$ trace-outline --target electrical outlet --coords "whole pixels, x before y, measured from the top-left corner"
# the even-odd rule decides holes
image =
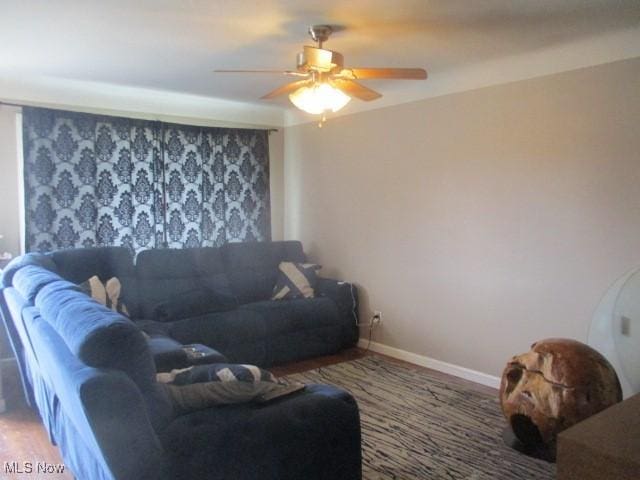
[[[630,327],[631,329],[631,321],[628,317],[624,316],[621,316],[621,334],[625,336],[631,336]]]
[[[382,312],[380,311],[374,311],[372,319],[372,323],[375,325],[382,323]]]

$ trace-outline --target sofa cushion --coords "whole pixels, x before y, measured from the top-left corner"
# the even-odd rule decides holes
[[[129,250],[124,247],[94,247],[63,250],[52,252],[47,255],[52,261],[56,267],[56,271],[65,279],[77,284],[81,283],[93,276],[98,276],[104,282],[113,277],[117,277],[122,285],[122,300],[131,316],[138,317],[137,296],[137,285],[133,263],[133,258]]]
[[[15,258],[9,262],[6,267],[2,271],[2,281],[1,285],[4,287],[8,287],[12,285],[14,276],[16,272],[27,265],[36,266],[55,272],[57,267],[49,256],[39,253],[32,252]]]
[[[49,254],[57,268],[57,272],[65,279],[78,284],[95,275],[103,281],[113,277],[121,278],[134,276],[133,257],[126,247],[97,247],[95,248],[81,248],[56,251]]]
[[[60,276],[53,272],[41,267],[34,265],[28,265],[17,270],[13,276],[13,285],[18,291],[29,303],[33,303],[40,290],[48,284],[60,280]]]
[[[225,295],[232,295],[220,256],[219,249],[209,247],[186,249],[155,249],[143,251],[138,255],[136,263],[136,270],[138,282],[139,304],[140,308],[138,313],[140,318],[153,318],[155,308],[161,303],[175,296],[203,288],[208,288]]]
[[[333,353],[347,344],[344,339],[345,326],[335,301],[324,296],[308,299],[295,299],[281,302],[268,300],[241,305],[238,309],[225,312],[207,314],[191,318],[163,323],[165,333],[183,344],[201,343],[216,349],[227,357],[231,362],[252,363],[262,366],[266,366],[323,354]]]
[[[221,312],[231,310],[237,308],[238,302],[234,296],[218,292],[212,289],[201,287],[171,297],[155,306],[153,311],[152,318],[161,321],[168,321],[192,317],[212,312]]]
[[[237,309],[224,312],[209,313],[195,317],[160,324],[166,327],[166,333],[173,338],[183,344],[189,344],[200,343],[215,349],[227,357],[230,362],[250,363],[258,365],[265,365],[266,359],[265,325],[263,316],[256,312]]]
[[[222,256],[233,294],[238,298],[240,304],[263,300],[270,298],[278,275],[278,266],[280,262],[285,261],[304,263],[306,259],[300,242],[294,241],[287,241],[283,242],[262,242],[230,243],[221,247]]]
[[[36,299],[36,305],[40,310],[43,318],[52,326],[65,342],[70,351],[88,365],[101,368],[115,368],[128,374],[144,391],[154,378],[155,368],[144,336],[137,326],[121,315],[97,303],[75,288],[69,288],[70,282],[59,280],[42,289]]]
[[[263,340],[266,334],[263,316],[256,312],[239,309],[222,312],[211,313],[166,323],[169,335],[183,344],[201,343],[212,347],[224,353],[223,346],[232,343],[251,343],[259,340]]]
[[[310,298],[314,297],[314,289],[317,282],[317,277],[316,273],[322,266],[315,264],[306,264],[290,262],[281,262],[278,267],[279,272],[273,292],[272,300],[278,300],[300,298]]]
[[[241,305],[240,310],[246,312],[251,311],[263,318],[265,335],[270,338],[284,333],[308,330],[329,325],[341,325],[336,303],[328,298],[317,297],[306,299],[294,299],[284,302],[270,301],[270,300]]]
[[[286,301],[263,301],[244,305],[240,307],[240,311],[251,311],[263,318],[265,333],[266,355],[263,366],[275,365],[311,357],[334,353],[345,346],[344,337],[344,325],[335,302],[329,298],[318,297],[309,299],[294,299]],[[229,358],[234,358],[230,353],[225,352]]]
[[[82,292],[81,288],[77,285],[68,281],[58,278],[58,280],[50,283],[43,287],[35,298],[35,306],[51,321],[57,321],[57,317],[60,313],[63,307],[74,302],[78,299],[84,301],[87,299],[86,293]]]

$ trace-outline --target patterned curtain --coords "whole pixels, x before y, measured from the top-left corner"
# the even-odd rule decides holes
[[[224,213],[222,220],[226,226],[226,241],[261,241],[266,231],[270,235],[270,210],[268,156],[268,135],[255,135],[249,130],[233,130],[231,131],[209,131],[205,144],[211,149],[214,182],[222,184],[224,188],[211,192],[216,196],[214,203],[224,204]]]
[[[155,247],[175,247],[218,246],[228,241],[270,240],[270,217],[268,140],[266,131],[198,127],[36,108],[24,107],[23,124],[27,251],[48,251],[66,248],[117,245],[126,246],[133,252]]]
[[[166,125],[163,130],[164,160],[164,182],[166,221],[166,244],[170,247],[218,246],[226,242],[241,241],[257,241],[270,239],[268,140],[266,132],[232,129],[209,129],[180,125]]]

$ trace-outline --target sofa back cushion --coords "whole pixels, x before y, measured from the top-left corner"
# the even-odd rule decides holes
[[[212,247],[183,249],[153,249],[144,251],[139,254],[136,261],[136,269],[139,297],[139,317],[150,319],[154,318],[157,307],[170,299],[204,288],[214,291],[222,295],[232,295],[222,261],[219,249]]]
[[[103,283],[114,277],[118,279],[121,285],[121,301],[126,307],[128,312],[133,316],[137,316],[137,285],[135,279],[135,273],[132,254],[126,247],[98,247],[94,248],[82,248],[56,251],[48,254],[61,277],[73,283],[80,284],[96,275]]]
[[[150,382],[155,373],[153,362],[144,337],[141,332],[131,321],[91,299],[86,293],[80,291],[76,285],[61,279],[42,288],[36,298],[35,303],[44,319],[49,323],[64,341],[71,352],[87,365],[99,368],[114,368],[125,372],[144,390]]]
[[[221,247],[222,256],[233,294],[238,298],[241,304],[270,299],[278,276],[278,266],[280,262],[285,261],[304,263],[306,259],[300,241],[278,241],[276,242],[264,242],[230,243]]]
[[[98,247],[96,248],[81,248],[56,251],[49,254],[57,268],[57,272],[65,279],[77,284],[87,280],[96,274],[103,282],[113,277],[124,278],[134,277],[134,271],[132,255],[126,247]]]
[[[2,271],[2,279],[0,286],[4,287],[8,287],[12,285],[14,276],[19,270],[28,265],[39,266],[51,271],[56,271],[56,266],[50,257],[40,253],[33,252],[14,258]]]
[[[53,272],[44,268],[34,265],[27,265],[20,269],[14,274],[12,279],[13,285],[20,294],[29,304],[33,304],[37,295],[43,288],[49,284],[60,280],[60,276]]]

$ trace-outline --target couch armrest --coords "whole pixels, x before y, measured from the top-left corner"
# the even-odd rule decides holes
[[[108,375],[103,374],[89,379],[79,386],[79,397],[81,404],[74,415],[85,417],[92,432],[80,430],[80,434],[92,435],[98,444],[92,447],[93,442],[82,443],[83,449],[74,450],[73,446],[77,441],[66,440],[69,444],[67,448],[74,459],[77,478],[97,478],[98,471],[94,470],[96,464],[106,462],[105,466],[100,465],[104,471],[112,473],[114,478],[125,480],[154,480],[168,478],[162,472],[166,470],[165,459],[160,442],[146,414],[145,402],[137,386],[122,372],[114,372]],[[94,460],[88,455],[74,455],[80,451],[96,455]],[[68,435],[75,434],[77,430],[64,428]],[[77,426],[72,416],[71,423]],[[91,448],[96,448],[101,451],[96,452]],[[82,435],[85,442],[87,437]]]
[[[157,372],[168,372],[174,369],[186,368],[195,365],[214,363],[224,363],[228,362],[227,358],[222,354],[216,350],[204,345],[192,345],[186,346],[171,338],[164,336],[152,336],[147,341],[155,363]],[[191,354],[190,352],[196,353],[196,355]]]
[[[162,438],[170,467],[169,477],[182,479],[201,478],[252,480],[258,478],[262,480],[360,480],[362,476],[361,436],[358,405],[348,393],[329,385],[308,385],[303,391],[265,403],[252,402],[215,407],[178,416],[164,432]]]
[[[344,322],[345,328],[349,329],[348,341],[345,347],[357,342],[359,333],[357,328],[358,318],[358,291],[355,284],[332,279],[324,278],[319,277],[316,286],[316,295],[327,297],[335,301],[339,311],[340,315]]]

